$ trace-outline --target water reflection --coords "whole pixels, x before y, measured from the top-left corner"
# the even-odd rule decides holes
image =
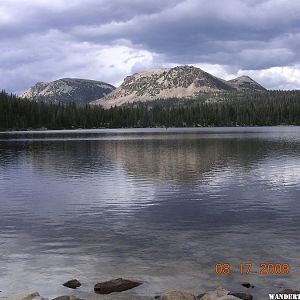
[[[263,160],[276,160],[280,157],[297,161],[300,145],[299,140],[292,143],[280,140],[266,140],[259,138],[237,138],[233,135],[224,139],[221,134],[213,139],[201,136],[192,136],[193,138],[186,139],[181,136],[177,139],[160,139],[98,140],[60,141],[50,142],[46,139],[41,141],[32,140],[25,142],[0,142],[1,151],[0,166],[24,164],[38,172],[46,172],[69,177],[76,176],[93,176],[98,173],[110,172],[111,168],[120,167],[130,176],[155,180],[191,181],[200,179],[207,172],[216,172],[228,167],[234,168],[239,167],[245,172],[253,168]],[[291,173],[292,177],[299,177],[299,174]]]
[[[69,278],[78,277],[86,284],[76,293],[89,299],[129,299],[159,293],[165,289],[190,289],[196,292],[222,284],[229,286],[246,279],[235,274],[225,278],[216,278],[212,271],[214,263],[228,261],[235,265],[246,260],[256,263],[267,261],[299,263],[299,244],[297,236],[299,232],[300,160],[300,133],[295,128],[266,130],[257,128],[247,132],[208,132],[122,132],[54,133],[10,135],[0,135],[0,241],[2,245],[0,269],[2,280],[0,290],[7,292],[26,288],[38,290],[50,298],[67,292],[59,285]],[[108,297],[90,294],[94,282],[120,276],[127,276],[146,280],[145,284],[137,289],[118,296]],[[259,278],[251,274],[249,280],[257,283],[259,288],[254,292],[259,296],[276,285],[296,284],[298,275],[296,271],[287,277]]]

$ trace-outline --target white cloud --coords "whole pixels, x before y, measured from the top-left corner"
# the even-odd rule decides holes
[[[265,87],[272,90],[283,90],[300,89],[300,65],[289,66],[279,67],[274,67],[266,69],[258,70],[242,70],[237,68],[233,66],[226,65],[210,64],[195,64],[199,67],[215,76],[228,80],[244,75],[248,75],[249,76]]]
[[[261,70],[255,70],[239,71],[237,75],[242,75],[246,73],[254,78],[263,85],[267,86],[270,89],[280,89],[287,90],[296,89],[300,89],[300,65],[294,65],[296,66],[275,67],[267,69]]]

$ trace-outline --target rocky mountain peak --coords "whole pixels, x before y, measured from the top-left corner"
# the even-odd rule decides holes
[[[198,68],[191,66],[179,66],[169,69],[158,69],[148,70],[134,74],[125,78],[120,87],[102,99],[92,102],[92,104],[99,105],[106,107],[139,101],[144,102],[158,99],[177,98],[190,98],[202,92],[217,92],[235,90],[233,86],[225,81],[214,76]]]
[[[250,77],[246,75],[242,75],[242,76],[236,78],[228,81],[233,87],[239,90],[261,91],[265,91],[266,89]]]
[[[42,82],[37,83],[31,87],[20,96],[26,98],[37,101],[62,102],[70,102],[87,103],[93,100],[101,98],[113,91],[115,87],[111,85],[104,82],[99,81],[82,79],[74,78],[63,78],[48,83]]]

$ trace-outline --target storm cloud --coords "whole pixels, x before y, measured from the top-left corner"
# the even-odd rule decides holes
[[[130,0],[71,0],[0,0],[0,87],[9,91],[19,93],[38,81],[48,81],[63,77],[77,77],[101,80],[117,85],[121,83],[123,78],[131,73],[148,68],[167,67],[184,64],[192,64],[198,66],[215,75],[228,79],[247,73],[269,89],[289,89],[300,88],[300,54],[298,50],[300,45],[300,2],[291,0],[228,0],[224,1],[216,0],[176,0],[152,1]]]

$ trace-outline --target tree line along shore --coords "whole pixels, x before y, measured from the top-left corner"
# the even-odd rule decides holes
[[[241,93],[203,94],[196,98],[187,100],[179,99],[155,100],[157,101],[133,103],[121,106],[116,106],[106,110],[100,106],[70,103],[68,104],[43,101],[33,101],[26,99],[21,99],[15,95],[1,91],[0,96],[0,130],[20,130],[43,129],[68,129],[115,128],[182,127],[262,126],[293,125],[300,125],[300,91],[272,91],[252,93],[245,92]]]

